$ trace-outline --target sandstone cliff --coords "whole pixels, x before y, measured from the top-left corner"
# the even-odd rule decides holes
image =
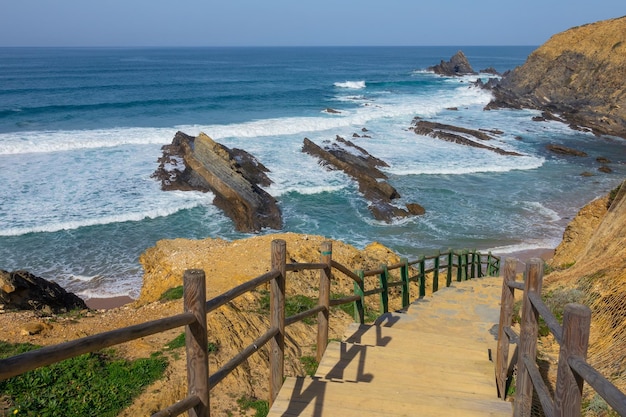
[[[495,98],[486,108],[506,107],[539,109],[557,114],[573,126],[591,129],[594,133],[619,136],[626,139],[626,16],[569,29],[554,36],[530,55],[525,64],[504,75],[500,82],[493,88]]]
[[[592,322],[588,361],[622,390],[626,392],[626,300],[626,181],[609,195],[594,201],[584,207],[566,229],[563,241],[557,248],[554,257],[549,264],[556,270],[546,276],[543,293],[548,299],[559,302],[578,302],[589,306],[592,311]]]

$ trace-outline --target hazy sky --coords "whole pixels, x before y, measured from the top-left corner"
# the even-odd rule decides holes
[[[0,46],[289,46],[354,45],[541,45],[552,35],[574,26],[626,15],[625,0],[522,0],[518,1],[488,0],[442,0],[430,1],[406,0],[221,0],[1,0],[0,15]]]

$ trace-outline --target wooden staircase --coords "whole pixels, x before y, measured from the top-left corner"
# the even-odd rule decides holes
[[[380,317],[374,325],[351,324],[345,332],[344,342],[330,342],[314,377],[288,377],[267,416],[468,416],[512,416],[511,403],[498,399],[491,352],[495,352],[500,297],[502,289],[502,277],[474,279],[458,283],[414,302],[405,312],[388,313]]]

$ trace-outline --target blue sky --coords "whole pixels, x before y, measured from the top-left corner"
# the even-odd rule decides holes
[[[0,9],[0,46],[260,46],[391,45],[541,45],[552,35],[574,26],[626,15],[625,0],[570,1],[528,0],[511,2],[490,0],[440,0],[427,2],[416,0],[271,0],[261,1],[255,0],[75,0],[3,0]]]

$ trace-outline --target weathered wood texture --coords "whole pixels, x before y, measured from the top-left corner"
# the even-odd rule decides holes
[[[509,354],[510,340],[504,328],[510,328],[512,323],[514,298],[514,289],[507,284],[515,281],[517,264],[517,260],[513,258],[507,258],[504,265],[503,280],[501,300],[501,306],[498,330],[498,342],[496,354],[496,380],[498,391],[500,398],[505,399],[506,395],[506,389],[508,380]]]
[[[563,339],[560,350],[554,403],[556,416],[565,417],[575,417],[581,415],[581,406],[582,390],[584,381],[582,377],[572,371],[568,362],[569,358],[574,357],[586,359],[588,346],[591,317],[591,311],[588,307],[578,304],[569,304],[565,307],[563,319]]]
[[[317,333],[316,359],[319,363],[323,355],[328,342],[329,326],[329,315],[330,287],[332,278],[331,274],[332,254],[332,242],[323,242],[321,249],[321,256],[320,263],[326,264],[327,268],[320,270],[319,295],[318,306],[323,308],[317,315],[318,326]]]
[[[529,373],[524,362],[525,356],[534,362],[536,359],[536,352],[538,331],[539,315],[528,297],[528,292],[541,293],[543,273],[543,260],[536,258],[532,258],[526,266],[526,275],[524,296],[522,306],[522,312],[518,361],[514,415],[516,417],[530,416],[532,404],[533,388]]]
[[[200,401],[189,412],[189,417],[208,417],[210,408],[209,403],[209,390],[208,379],[209,375],[208,362],[208,344],[206,314],[206,293],[205,274],[203,270],[196,269],[185,271],[183,276],[184,290],[184,311],[192,313],[196,320],[185,328],[187,368],[188,396],[198,396]]]
[[[278,330],[276,335],[270,341],[270,385],[269,389],[270,397],[270,405],[274,401],[282,385],[284,376],[285,334],[285,301],[286,279],[286,242],[283,240],[272,240],[271,255],[272,269],[280,272],[270,283],[270,326]]]

